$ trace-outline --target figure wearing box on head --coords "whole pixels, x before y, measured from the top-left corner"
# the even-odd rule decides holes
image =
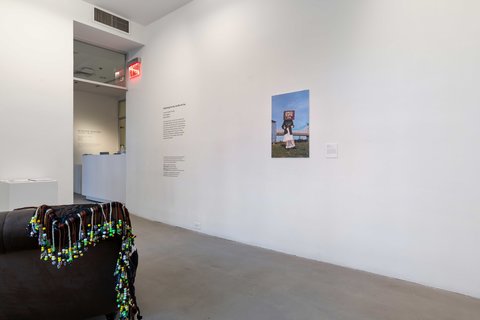
[[[293,121],[295,118],[295,111],[293,110],[287,110],[285,111],[284,112],[284,117],[283,115],[284,120],[282,124],[282,128],[284,131],[284,135],[283,142],[285,142],[285,147],[286,149],[295,148],[295,144],[293,134],[294,123]]]

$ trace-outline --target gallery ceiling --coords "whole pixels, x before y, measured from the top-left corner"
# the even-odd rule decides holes
[[[125,18],[143,25],[147,25],[161,18],[194,0],[138,0],[134,1],[128,0],[84,0],[84,1],[104,9]]]

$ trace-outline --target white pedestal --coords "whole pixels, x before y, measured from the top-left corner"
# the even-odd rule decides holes
[[[116,201],[125,203],[126,197],[126,156],[124,153],[119,155],[84,155],[82,158],[82,193],[87,199],[96,201],[105,202]]]
[[[30,180],[26,179],[24,180],[0,180],[0,211],[8,211],[23,207],[35,207],[43,204],[50,205],[58,205],[58,185],[57,181],[48,179],[34,179]]]

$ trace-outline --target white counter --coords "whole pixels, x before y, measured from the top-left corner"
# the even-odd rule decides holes
[[[49,205],[58,205],[58,185],[57,181],[50,179],[18,179],[16,180],[0,180],[0,211],[8,211],[23,207],[36,207],[44,204]]]
[[[82,195],[86,196],[87,199],[96,201],[105,202],[116,201],[125,203],[126,197],[126,154],[121,154],[119,155],[84,155],[82,158]]]

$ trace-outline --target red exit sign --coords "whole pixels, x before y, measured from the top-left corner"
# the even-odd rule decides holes
[[[130,79],[133,79],[139,77],[141,74],[141,62],[139,58],[135,58],[129,62],[128,67],[129,75]]]

